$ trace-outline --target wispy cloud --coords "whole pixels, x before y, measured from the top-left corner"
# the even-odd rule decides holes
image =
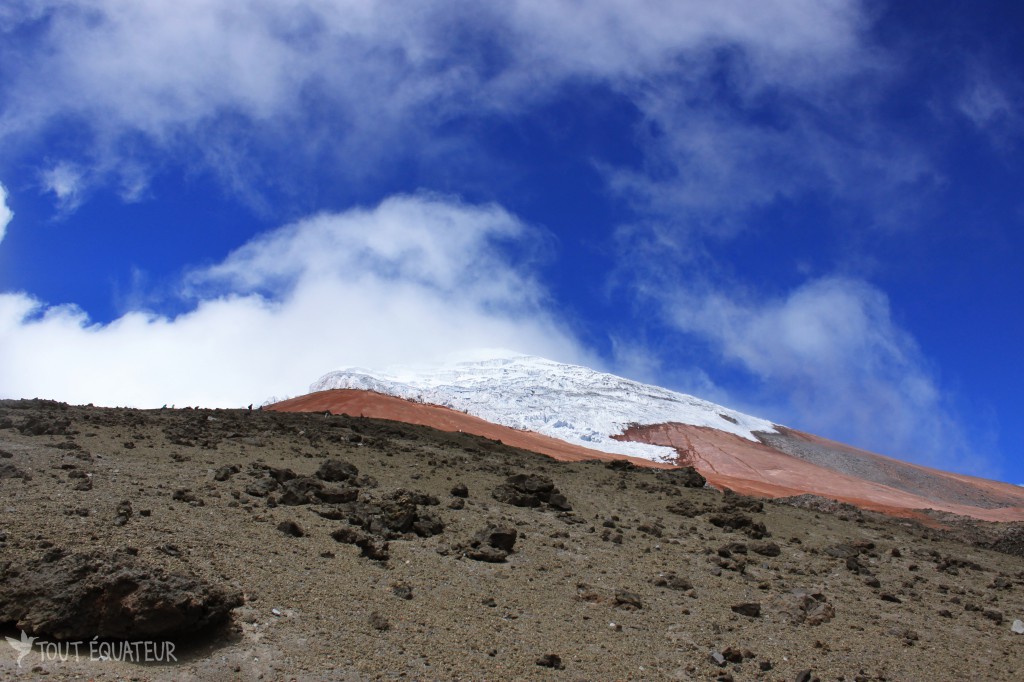
[[[305,393],[309,384],[325,372],[342,365],[372,366],[429,360],[462,349],[510,346],[540,355],[578,361],[591,361],[564,327],[547,310],[543,292],[526,265],[510,259],[502,245],[528,243],[531,229],[494,206],[472,206],[434,196],[394,197],[375,208],[320,215],[263,235],[229,255],[222,263],[191,273],[188,284],[195,303],[189,312],[172,318],[137,309],[107,324],[93,324],[86,313],[72,306],[50,307],[24,294],[0,294],[0,372],[5,396],[45,396],[73,402],[158,406],[166,403],[236,406],[278,395]]]
[[[963,88],[955,103],[959,112],[971,122],[978,131],[989,137],[997,148],[1014,149],[1024,133],[1024,118],[1020,113],[1024,98],[1024,85],[1017,74],[997,74],[991,69],[975,61],[967,65]]]
[[[984,467],[985,462],[972,458],[932,370],[911,335],[894,320],[886,294],[866,282],[852,278],[830,277],[808,282],[782,296],[747,295],[716,288],[673,292],[662,299],[672,322],[683,332],[710,341],[724,359],[739,366],[759,381],[758,392],[799,427],[926,464],[965,469]]]
[[[14,214],[7,204],[7,189],[0,183],[0,242],[2,242],[6,233],[6,229],[13,218]]]
[[[54,195],[61,213],[69,213],[74,211],[84,199],[85,189],[85,179],[83,171],[72,163],[61,162],[42,173],[41,179],[44,190]]]
[[[125,162],[142,163],[133,151],[141,137],[152,152],[200,160],[218,173],[226,186],[245,192],[259,176],[248,156],[268,147],[315,159],[330,158],[347,173],[372,173],[376,165],[411,146],[429,146],[438,128],[455,117],[520,114],[568,83],[603,83],[636,102],[650,118],[661,119],[656,91],[663,88],[678,100],[699,94],[723,54],[733,54],[743,91],[753,93],[785,83],[786,89],[811,89],[864,63],[857,37],[862,19],[855,1],[794,1],[683,3],[649,0],[631,3],[522,0],[484,5],[469,1],[368,3],[297,0],[288,3],[187,0],[173,4],[98,0],[80,3],[16,0],[2,17],[9,26],[33,25],[28,37],[0,49],[0,115],[0,138],[7,143],[45,133],[56,125],[81,127],[81,144],[67,161],[90,164],[116,181]],[[135,186],[146,174],[135,172],[127,183]],[[666,78],[679,72],[687,75],[674,84]]]

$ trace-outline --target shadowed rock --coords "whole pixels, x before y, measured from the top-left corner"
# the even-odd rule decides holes
[[[225,620],[232,609],[242,604],[242,595],[236,591],[207,584],[194,577],[164,573],[160,569],[143,564],[128,554],[104,554],[96,553],[61,556],[55,560],[30,562],[20,566],[9,564],[0,568],[0,622],[15,622],[17,628],[63,640],[87,640],[93,637],[127,639],[166,638],[191,632]]]

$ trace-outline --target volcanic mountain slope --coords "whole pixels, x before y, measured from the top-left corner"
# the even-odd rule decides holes
[[[312,385],[312,394],[272,405],[268,409],[283,411],[315,410],[401,420],[447,430],[460,430],[492,438],[561,459],[601,458],[616,454],[656,463],[693,466],[717,487],[765,497],[785,497],[810,493],[873,510],[904,515],[921,514],[915,510],[931,510],[993,521],[1024,520],[1024,487],[917,466],[786,428],[701,399],[584,368],[528,356],[506,354],[500,357],[442,365],[382,370],[350,369],[329,373]]]
[[[1024,668],[1024,585],[1024,527],[968,521],[955,533],[819,500],[762,501],[705,488],[692,470],[637,467],[621,461],[560,462],[473,435],[360,417],[236,410],[138,410],[79,407],[40,401],[0,401],[0,624],[14,641],[53,642],[58,635],[81,642],[79,657],[42,657],[38,645],[19,663],[17,649],[0,644],[0,679],[186,681],[541,680],[1020,680]],[[173,637],[176,659],[148,665],[90,657],[92,636],[160,640]],[[196,624],[216,620],[221,623],[192,633]]]

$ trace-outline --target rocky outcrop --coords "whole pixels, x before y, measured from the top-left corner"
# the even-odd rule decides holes
[[[196,578],[162,571],[139,561],[127,553],[101,553],[65,554],[58,551],[49,553],[41,559],[21,564],[7,563],[0,567],[0,622],[14,622],[19,629],[61,640],[87,640],[94,637],[124,639],[162,639],[193,632],[226,620],[232,609],[242,604],[242,595],[235,590],[208,584]]]

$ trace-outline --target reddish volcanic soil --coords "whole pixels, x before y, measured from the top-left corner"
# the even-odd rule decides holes
[[[626,459],[638,465],[670,469],[670,465],[655,463],[648,460],[611,454],[570,444],[560,440],[529,431],[522,431],[495,424],[464,413],[440,406],[417,403],[369,391],[336,389],[317,392],[273,404],[262,409],[284,412],[325,412],[391,420],[430,427],[443,431],[468,433],[499,441],[510,446],[547,455],[561,461],[611,460]]]
[[[913,510],[932,509],[989,521],[1024,521],[1024,488],[1004,483],[944,472],[901,462],[804,433],[782,429],[780,434],[762,434],[769,444],[752,442],[729,433],[702,427],[671,423],[630,428],[619,439],[673,447],[680,455],[679,463],[693,466],[717,487],[725,487],[741,493],[776,498],[808,493],[849,503],[865,509],[900,515]]]
[[[902,516],[922,516],[914,510],[932,509],[989,521],[1024,521],[1024,487],[944,472],[901,462],[800,432],[783,429],[777,434],[760,434],[764,442],[758,443],[710,428],[671,423],[629,428],[619,439],[672,447],[680,454],[678,464],[694,466],[715,486],[746,494],[774,498],[810,494],[849,503],[862,508]],[[348,390],[327,390],[280,402],[263,409],[285,412],[327,412],[392,420],[431,427],[444,431],[470,433],[565,461],[628,459],[636,464],[651,467],[668,466],[641,459],[624,457],[577,446],[540,434],[508,428],[447,408],[413,402],[368,391]]]

